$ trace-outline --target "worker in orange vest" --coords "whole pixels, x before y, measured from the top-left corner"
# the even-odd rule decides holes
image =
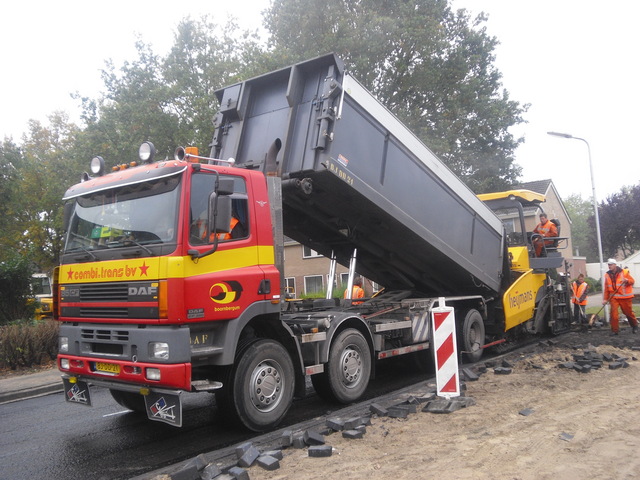
[[[585,308],[587,304],[587,297],[589,286],[584,280],[584,274],[580,273],[577,278],[576,281],[572,282],[571,289],[572,287],[572,302],[574,306],[574,317],[579,324],[583,324],[586,323],[586,317]]]
[[[541,236],[542,237],[558,237],[558,231],[556,225],[548,219],[547,214],[543,212],[539,215],[540,223],[534,228],[533,233]],[[543,240],[542,238],[536,237],[534,240],[534,245],[536,257],[540,257],[543,249],[543,245],[548,246],[553,245],[554,241],[552,240]]]
[[[638,321],[634,314],[632,306],[634,279],[629,273],[618,266],[616,259],[609,259],[608,264],[609,270],[604,274],[603,306],[610,302],[611,308],[611,315],[610,322],[612,331],[612,335],[618,335],[619,331],[619,315],[618,308],[620,308],[626,316],[632,328],[632,333],[637,333],[638,329]]]
[[[362,287],[363,282],[361,277],[357,277],[354,281],[353,286],[352,293],[351,297],[352,301],[352,304],[361,304],[363,301],[353,301],[353,300],[357,299],[364,298],[365,294],[364,290]],[[345,288],[344,298],[347,299],[348,290]]]

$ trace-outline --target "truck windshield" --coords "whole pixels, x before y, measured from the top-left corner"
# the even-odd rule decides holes
[[[178,204],[180,176],[176,176],[153,181],[134,184],[110,190],[105,190],[77,198],[74,210],[68,230],[65,252],[83,251],[131,246],[141,246],[176,242]]]

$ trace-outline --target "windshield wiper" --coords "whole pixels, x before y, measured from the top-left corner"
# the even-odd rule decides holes
[[[121,241],[112,241],[107,244],[109,248],[117,247],[121,246],[126,247],[131,246],[132,244],[137,246],[141,248],[150,256],[155,256],[152,250],[136,241],[132,239],[128,238]]]
[[[92,260],[97,261],[98,259],[92,252],[83,245],[79,244],[75,248],[67,250],[67,254],[76,249],[79,249],[87,253],[87,256],[77,257],[73,258],[78,261],[83,260],[91,259]],[[88,238],[70,231],[70,236],[84,240],[90,240]]]

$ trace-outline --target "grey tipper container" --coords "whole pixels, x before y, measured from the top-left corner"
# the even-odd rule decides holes
[[[347,72],[341,60],[333,54],[310,60],[227,87],[216,92],[221,107],[216,116],[211,157],[225,159],[234,158],[237,165],[261,170],[282,177],[284,234],[329,257],[333,251],[340,263],[347,265],[353,249],[357,248],[357,272],[391,289],[412,289],[429,296],[487,294],[499,292],[505,265],[502,222],[429,149]]]

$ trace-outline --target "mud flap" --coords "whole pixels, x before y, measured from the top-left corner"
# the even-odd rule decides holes
[[[75,381],[72,383],[69,378],[63,378],[63,383],[66,402],[75,403],[87,406],[91,406],[91,399],[89,386],[87,382],[79,380]]]
[[[163,422],[173,426],[182,427],[182,412],[181,399],[179,394],[155,392],[151,392],[144,397],[148,419]]]

